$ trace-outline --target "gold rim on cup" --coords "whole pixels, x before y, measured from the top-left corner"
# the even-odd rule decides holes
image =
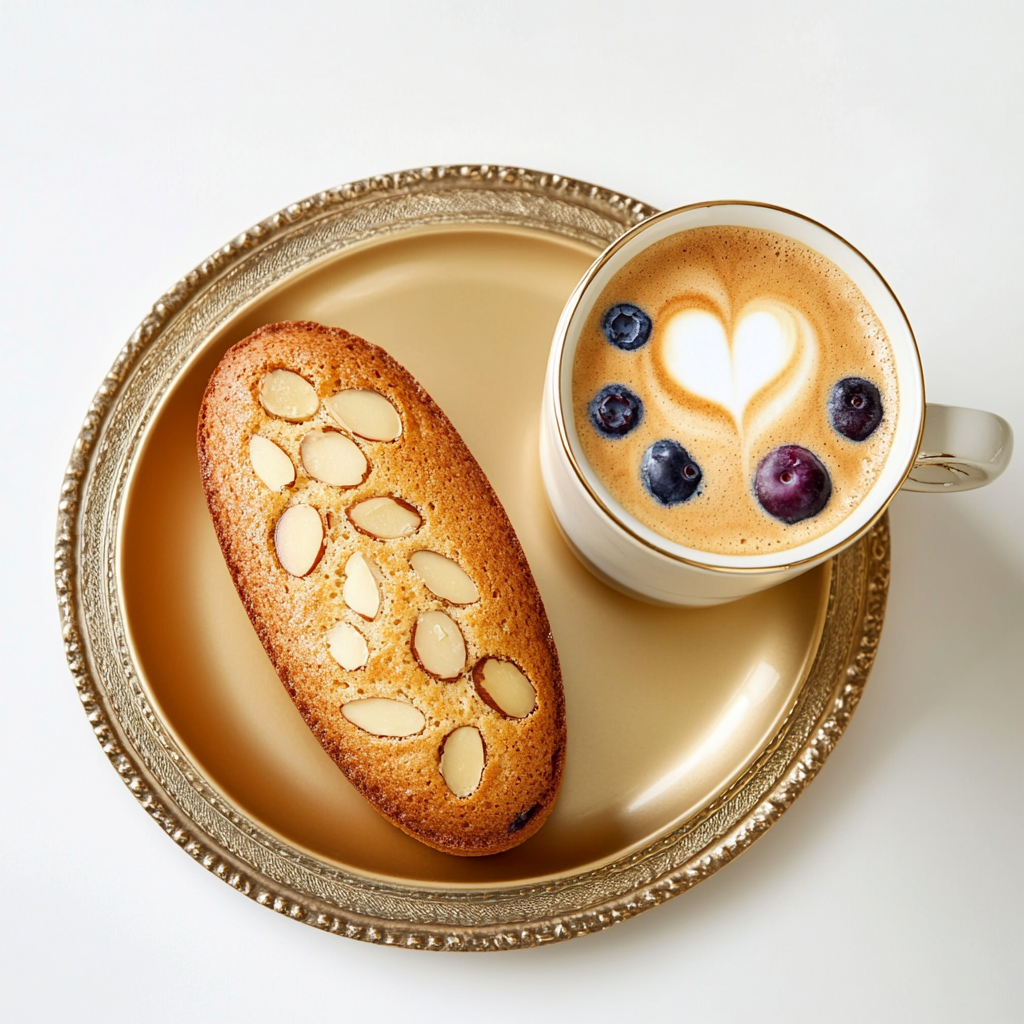
[[[763,575],[827,560],[868,533],[886,512],[890,504],[915,467],[915,457],[911,457],[898,482],[885,497],[876,513],[856,532],[821,552],[797,560],[776,565],[752,567],[714,564],[683,555],[655,543],[632,528],[619,512],[612,508],[593,487],[579,463],[568,437],[560,395],[564,366],[566,331],[593,279],[621,249],[656,223],[689,211],[720,206],[746,206],[773,210],[802,220],[828,233],[859,257],[877,277],[897,307],[909,334],[920,388],[922,414],[919,419],[914,454],[919,450],[923,436],[925,399],[923,370],[916,338],[906,313],[894,292],[878,269],[863,253],[835,231],[810,217],[777,205],[743,200],[718,200],[690,204],[657,213],[634,226],[605,250],[588,270],[568,302],[555,341],[559,348],[551,396],[559,443],[577,479],[598,507],[607,515],[614,525],[644,547],[678,563],[727,574]]]

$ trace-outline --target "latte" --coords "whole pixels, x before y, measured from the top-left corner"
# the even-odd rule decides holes
[[[651,245],[615,273],[590,312],[576,350],[572,376],[573,414],[582,452],[602,483],[625,510],[659,535],[686,547],[715,554],[761,555],[796,547],[826,534],[846,518],[865,497],[884,466],[895,432],[899,399],[892,348],[880,320],[853,281],[829,259],[799,241],[768,230],[717,225],[683,231]]]

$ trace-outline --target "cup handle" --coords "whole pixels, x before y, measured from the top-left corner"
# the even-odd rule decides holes
[[[979,410],[927,403],[922,441],[913,467],[903,486],[903,490],[939,492],[962,491],[984,486],[1000,475],[1009,463],[1013,447],[1013,434],[1009,423],[997,415]]]

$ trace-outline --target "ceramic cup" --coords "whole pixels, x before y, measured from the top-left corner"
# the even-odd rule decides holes
[[[914,334],[899,301],[874,266],[855,248],[830,229],[802,215],[765,204],[729,201],[697,204],[663,212],[639,224],[604,251],[577,286],[564,309],[556,329],[546,373],[541,418],[540,451],[544,485],[555,518],[575,553],[598,577],[630,595],[663,605],[704,606],[735,600],[783,582],[825,561],[870,530],[900,489],[943,492],[980,487],[999,475],[1011,459],[1013,431],[1005,420],[989,412],[925,403],[923,372]],[[647,247],[681,231],[720,224],[764,229],[794,238],[829,258],[857,285],[884,326],[893,350],[899,394],[897,422],[886,463],[861,501],[847,517],[822,536],[775,553],[746,556],[708,553],[672,542],[638,521],[616,501],[584,458],[572,411],[572,369],[580,334],[595,303],[612,277]]]

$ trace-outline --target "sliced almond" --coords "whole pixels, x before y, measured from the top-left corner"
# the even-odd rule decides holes
[[[251,465],[258,478],[271,490],[278,491],[291,486],[295,480],[295,469],[290,458],[285,451],[272,441],[260,435],[253,435],[249,441],[249,450]]]
[[[512,718],[524,718],[536,708],[536,692],[530,681],[513,662],[493,658],[484,658],[473,669],[473,680],[482,699],[491,707]]]
[[[466,646],[458,625],[445,613],[437,610],[421,613],[413,630],[413,651],[419,663],[430,675],[443,680],[456,679],[464,669],[466,660]]]
[[[319,406],[319,399],[313,386],[301,376],[289,370],[278,369],[270,372],[262,380],[259,391],[259,400],[263,407],[270,415],[294,422],[306,421],[315,414]]]
[[[369,656],[369,651],[365,639],[357,629],[348,623],[339,622],[326,634],[329,652],[334,660],[343,668],[350,672],[365,666]]]
[[[422,550],[414,553],[410,559],[411,566],[429,590],[437,596],[452,603],[462,605],[474,603],[479,600],[479,592],[473,581],[457,563],[435,552]]]
[[[400,417],[388,399],[373,390],[351,389],[339,393],[325,399],[325,405],[332,417],[345,429],[359,436],[370,440],[389,441],[397,439],[401,435],[402,426]]]
[[[318,511],[309,505],[297,504],[287,508],[278,521],[275,529],[274,542],[278,558],[284,570],[297,577],[307,576],[318,564],[325,550],[323,522]]]
[[[389,497],[375,497],[363,501],[348,509],[346,514],[354,526],[362,532],[380,539],[395,539],[412,535],[418,530],[422,522],[420,515],[412,506],[402,500]]]
[[[345,718],[360,728],[377,736],[398,737],[410,736],[422,731],[425,725],[425,716],[412,705],[396,700],[381,698],[367,698],[347,703],[341,707],[342,713]]]
[[[445,782],[454,795],[461,798],[469,796],[478,788],[485,761],[485,752],[483,740],[478,730],[474,727],[464,726],[454,730],[445,740],[440,761],[440,771]]]
[[[345,567],[346,578],[343,588],[343,599],[351,609],[368,620],[374,619],[378,613],[381,599],[379,586],[371,564],[360,552],[355,552],[349,558]]]
[[[303,437],[300,447],[300,459],[308,475],[321,482],[342,487],[351,487],[362,483],[368,473],[368,463],[365,456],[352,439],[333,429],[316,428],[310,431]]]

